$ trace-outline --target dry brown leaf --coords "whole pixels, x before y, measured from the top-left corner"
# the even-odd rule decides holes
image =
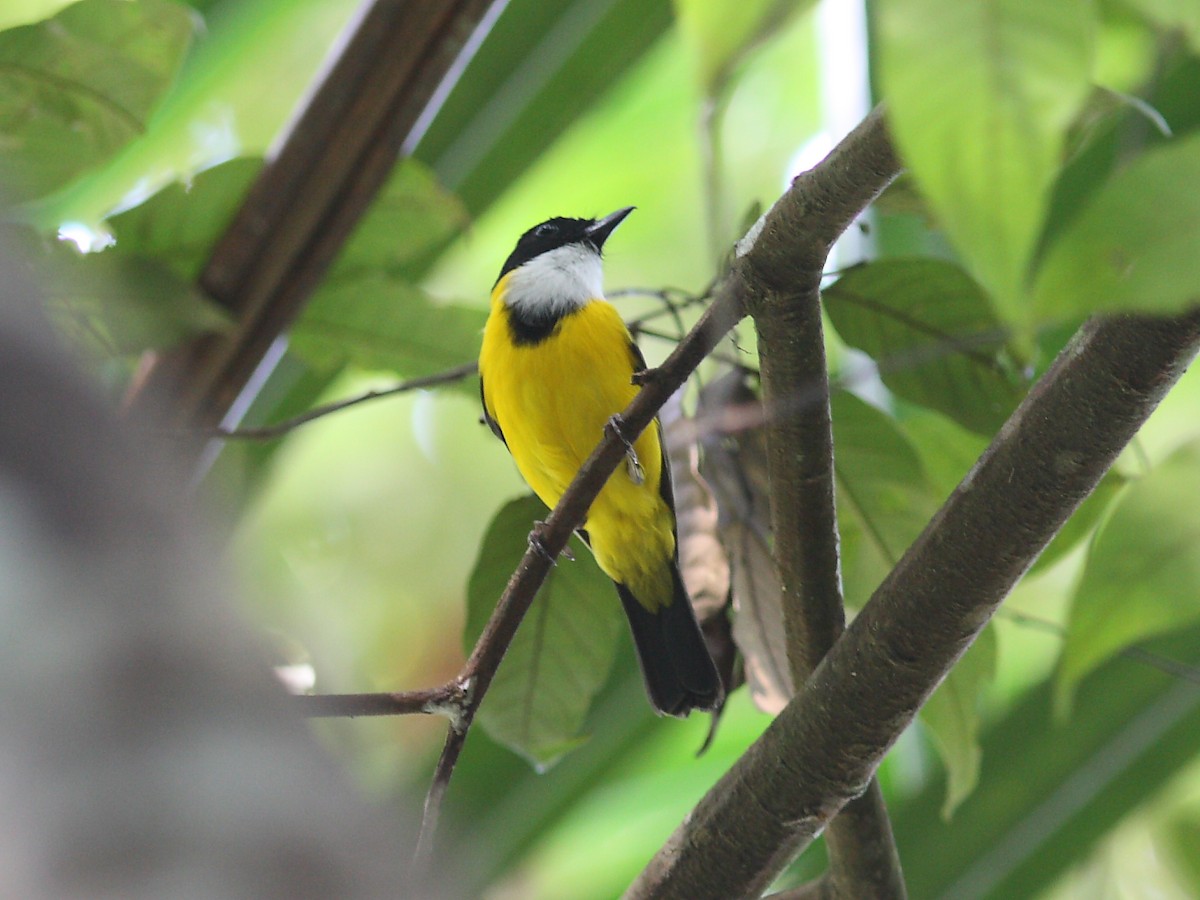
[[[703,456],[700,469],[714,496],[718,508],[717,531],[728,557],[735,615],[733,637],[744,658],[745,673],[755,704],[765,712],[778,713],[794,693],[787,658],[780,585],[771,545],[766,446],[759,400],[746,384],[744,371],[735,370],[711,382],[701,392],[698,421],[699,443]]]

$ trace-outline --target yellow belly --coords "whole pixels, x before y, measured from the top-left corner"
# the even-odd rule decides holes
[[[564,318],[551,336],[533,346],[516,345],[512,340],[499,286],[486,327],[480,361],[486,411],[499,425],[521,474],[540,499],[552,509],[601,438],[608,418],[624,409],[638,391],[629,381],[634,369],[628,332],[616,309],[604,300],[596,300]],[[633,444],[645,475],[640,484],[624,464],[611,476],[590,509],[585,525],[597,563],[609,577],[628,586],[642,604],[653,610],[670,603],[673,589],[669,565],[674,555],[674,514],[660,494],[662,455],[657,424],[645,430]]]

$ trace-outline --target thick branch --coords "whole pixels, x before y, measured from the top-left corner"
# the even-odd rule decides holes
[[[793,685],[802,685],[845,628],[841,590],[829,389],[819,293],[821,276],[834,240],[861,209],[899,173],[900,166],[886,134],[879,109],[824,163],[821,178],[805,173],[768,215],[763,231],[779,222],[800,225],[811,238],[800,243],[800,251],[791,257],[771,253],[768,268],[752,254],[755,296],[748,304],[758,332],[765,411],[774,552],[779,572],[789,662]],[[822,887],[830,896],[900,898],[907,894],[882,793],[875,781],[834,820],[826,834],[831,870]],[[835,199],[826,192],[824,179],[831,179],[855,201],[847,206],[841,194]]]
[[[199,280],[204,290],[233,314],[237,324],[226,333],[201,337],[178,350],[158,357],[129,400],[134,408],[146,405],[146,395],[166,394],[175,427],[210,430],[218,425],[271,345],[299,313],[343,243],[389,175],[403,142],[445,78],[453,74],[453,64],[494,0],[375,0],[365,6],[339,55],[292,126],[275,156],[267,163],[232,223],[214,248]]]
[[[785,710],[681,825],[633,887],[637,896],[690,896],[701,883],[710,895],[743,896],[761,890],[793,855],[808,844],[838,811],[867,784],[880,760],[1032,562],[1101,477],[1194,357],[1200,345],[1200,313],[1174,319],[1124,317],[1088,322],[1023,402],[981,458]]]

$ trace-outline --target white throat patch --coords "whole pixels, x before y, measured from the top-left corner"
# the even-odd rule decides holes
[[[593,300],[603,297],[603,281],[600,255],[594,250],[582,244],[569,244],[544,253],[530,260],[510,273],[504,299],[505,304],[516,311],[532,314],[559,316],[567,314]]]

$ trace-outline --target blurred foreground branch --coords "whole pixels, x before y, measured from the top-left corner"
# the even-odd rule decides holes
[[[24,898],[205,896],[308,897],[431,896],[395,860],[396,826],[361,801],[289,707],[265,657],[234,612],[213,600],[227,593],[214,574],[214,553],[188,518],[181,478],[146,431],[118,426],[107,404],[58,347],[21,267],[0,258],[0,544],[0,620],[0,680],[0,830],[6,837],[0,868],[4,895]]]

